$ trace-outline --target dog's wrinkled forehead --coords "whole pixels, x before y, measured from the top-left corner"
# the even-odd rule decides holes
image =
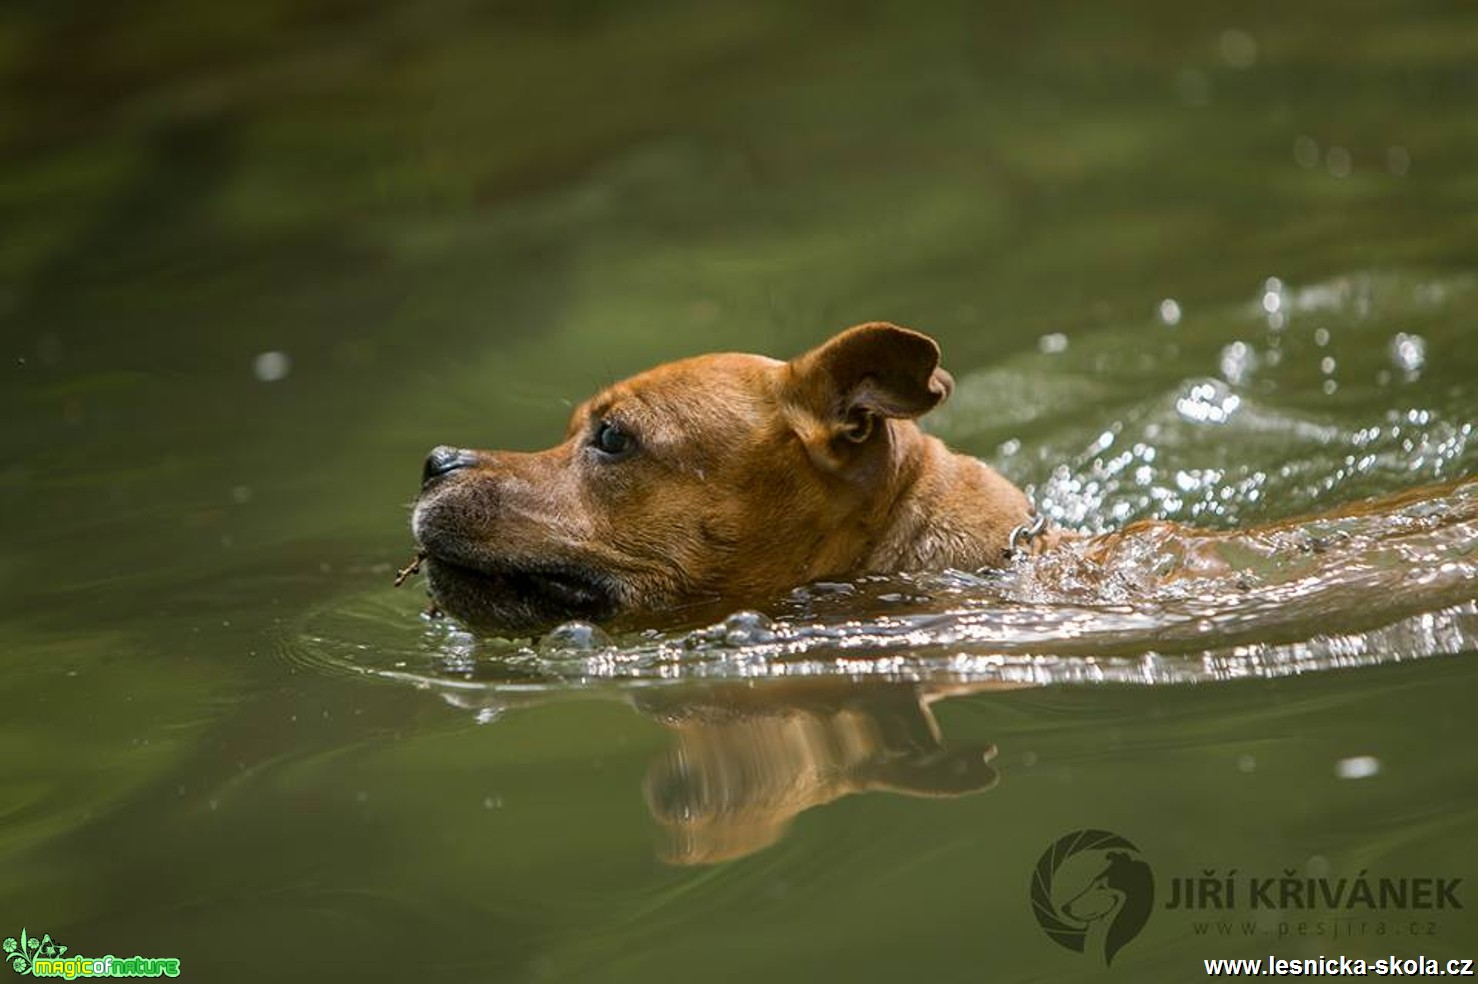
[[[613,423],[634,434],[644,447],[652,450],[729,440],[767,428],[775,418],[776,403],[774,394],[780,362],[759,356],[733,354],[701,357],[661,366],[616,384],[596,395],[576,410],[571,421],[572,432],[603,423]],[[721,453],[722,444],[711,449]]]

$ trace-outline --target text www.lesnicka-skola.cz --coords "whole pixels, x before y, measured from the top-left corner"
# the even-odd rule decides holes
[[[1440,959],[1428,957],[1398,957],[1393,955],[1373,960],[1345,957],[1281,958],[1204,959],[1205,974],[1212,976],[1475,976],[1475,963],[1473,959]]]

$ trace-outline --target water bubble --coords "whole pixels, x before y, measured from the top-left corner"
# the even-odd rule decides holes
[[[275,382],[283,379],[291,372],[291,358],[285,352],[277,351],[269,351],[258,354],[253,361],[253,373],[262,382]]]
[[[1255,351],[1246,343],[1240,340],[1223,347],[1220,357],[1220,366],[1223,377],[1232,385],[1239,386],[1245,383],[1256,365],[1257,360]]]
[[[1389,347],[1389,353],[1392,360],[1397,367],[1408,373],[1416,374],[1425,366],[1426,342],[1420,335],[1398,332],[1391,340]]]
[[[1173,298],[1165,298],[1158,304],[1158,317],[1165,326],[1176,326],[1182,319],[1182,310],[1180,304]]]
[[[735,613],[727,617],[722,624],[724,644],[737,647],[772,642],[776,638],[772,621],[765,615],[756,611],[744,610]]]
[[[1039,350],[1045,354],[1057,354],[1066,350],[1068,346],[1068,337],[1062,333],[1052,333],[1041,336],[1038,342]]]
[[[1225,423],[1241,404],[1241,398],[1229,390],[1225,383],[1213,380],[1194,384],[1176,403],[1176,409],[1183,418],[1196,423]]]
[[[585,621],[576,620],[561,624],[553,629],[540,640],[539,648],[545,650],[553,649],[586,652],[609,647],[613,644],[610,638],[600,627]]]
[[[1256,758],[1250,754],[1242,754],[1237,761],[1237,767],[1239,771],[1245,774],[1249,774],[1255,771],[1257,766]]]
[[[1381,763],[1379,759],[1373,756],[1355,756],[1339,760],[1336,764],[1335,771],[1337,776],[1342,779],[1358,779],[1371,777],[1377,775],[1381,770]]]
[[[1274,331],[1282,330],[1286,322],[1286,309],[1289,305],[1283,283],[1278,277],[1267,277],[1262,288],[1261,306],[1266,317],[1269,328]]]
[[[1318,143],[1312,137],[1301,135],[1294,140],[1293,154],[1296,164],[1303,169],[1312,170],[1319,166],[1321,155]]]
[[[1257,62],[1258,48],[1255,38],[1245,30],[1232,28],[1222,31],[1219,40],[1219,48],[1223,61],[1230,67],[1241,69],[1250,68]]]

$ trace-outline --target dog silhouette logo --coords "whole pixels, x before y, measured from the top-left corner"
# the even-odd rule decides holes
[[[1109,966],[1120,950],[1140,933],[1149,918],[1154,898],[1154,882],[1150,865],[1140,858],[1137,846],[1121,836],[1105,830],[1088,829],[1071,832],[1055,841],[1041,856],[1033,872],[1030,894],[1034,916],[1048,937],[1061,946],[1082,953],[1101,953],[1105,964]]]

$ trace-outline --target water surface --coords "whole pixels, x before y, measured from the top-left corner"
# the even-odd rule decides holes
[[[1188,915],[1160,910],[1109,969],[1050,942],[1032,919],[1028,886],[1039,854],[1066,831],[1102,827],[1132,840],[1162,879],[1205,871],[1477,878],[1474,736],[1478,410],[1472,172],[1478,21],[1467,4],[1325,4],[1284,11],[1223,4],[908,8],[473,6],[439,0],[410,6],[156,4],[126,11],[24,3],[0,17],[0,71],[12,96],[0,118],[0,264],[3,713],[0,717],[0,937],[43,931],[80,954],[178,955],[193,979],[528,979],[1186,980],[1208,955],[1473,955],[1478,927],[1464,909],[1335,938],[1280,910],[1211,943]],[[418,582],[394,590],[422,455],[435,443],[533,449],[556,442],[572,404],[611,380],[669,358],[724,348],[791,356],[849,323],[879,317],[933,333],[959,386],[926,427],[1005,472],[1062,526],[1096,535],[1163,518],[1207,530],[1203,542],[1123,532],[1106,558],[1078,546],[991,577],[956,571],[808,586],[764,608],[645,635],[496,640],[422,617]]]

